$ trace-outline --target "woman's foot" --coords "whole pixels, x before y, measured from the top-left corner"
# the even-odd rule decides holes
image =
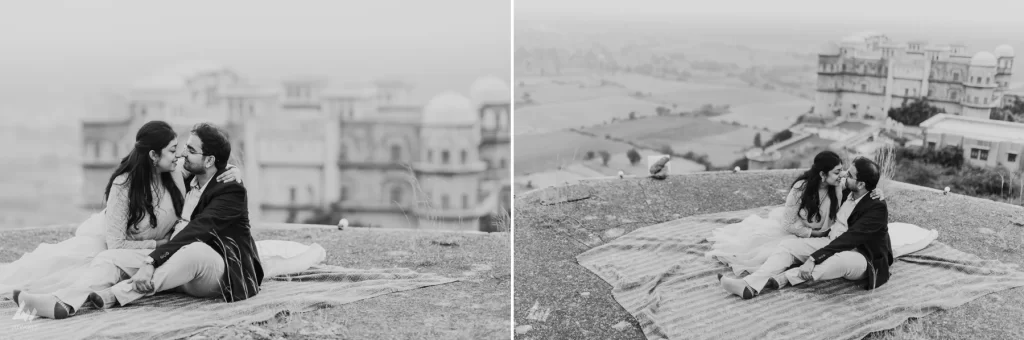
[[[49,294],[32,294],[26,293],[24,294],[19,294],[19,298],[22,302],[21,305],[24,311],[33,311],[38,316],[55,319],[63,319],[72,315],[72,307],[66,303],[62,302],[53,295]]]

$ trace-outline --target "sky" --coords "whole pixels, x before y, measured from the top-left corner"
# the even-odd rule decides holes
[[[81,97],[85,93],[120,90],[142,78],[181,61],[208,60],[223,64],[256,81],[274,81],[292,76],[321,75],[340,81],[359,81],[381,77],[405,79],[415,83],[420,91],[437,92],[452,90],[466,93],[476,77],[491,75],[510,80],[511,66],[511,5],[508,0],[356,1],[179,0],[173,1],[118,0],[59,1],[37,0],[5,3],[0,13],[0,92],[0,116],[13,114],[11,100],[22,101],[21,108],[35,102],[40,108],[60,101],[53,99],[41,104],[42,98]]]
[[[728,0],[708,1],[636,0],[627,2],[603,0],[517,0],[515,4],[517,18],[521,15],[569,15],[579,17],[616,17],[620,18],[639,17],[668,19],[694,17],[710,18],[731,17],[769,17],[789,19],[804,19],[817,17],[826,19],[883,20],[937,21],[942,22],[962,21],[994,23],[1012,23],[1021,21],[1020,14],[1024,8],[1022,2],[999,0],[981,0],[965,2],[947,3],[936,1],[906,0],[862,0],[846,2],[811,0],[783,0],[767,1],[757,0],[735,1]]]

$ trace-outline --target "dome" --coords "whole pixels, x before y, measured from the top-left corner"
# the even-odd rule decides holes
[[[507,104],[511,102],[510,88],[505,81],[496,77],[485,77],[477,80],[472,84],[470,91],[470,96],[475,104]]]
[[[995,52],[995,56],[998,57],[1014,57],[1014,50],[1012,46],[1005,44],[1004,44],[997,47],[996,46]]]
[[[988,52],[983,51],[977,53],[972,57],[970,62],[970,66],[991,67],[995,67],[997,63],[996,58],[993,54]]]
[[[830,42],[820,46],[819,53],[821,55],[836,55],[840,54],[840,49],[838,45],[834,43]]]
[[[469,125],[476,124],[478,120],[475,112],[469,99],[461,94],[453,92],[447,92],[436,96],[424,107],[422,121],[424,125]]]

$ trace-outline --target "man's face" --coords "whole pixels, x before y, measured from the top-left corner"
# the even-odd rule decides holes
[[[189,136],[184,149],[183,155],[184,161],[183,165],[184,169],[194,174],[202,173],[205,170],[206,156],[202,154],[202,141],[193,134]]]
[[[845,183],[846,187],[844,188],[849,190],[854,191],[858,190],[858,186],[857,171],[855,167],[852,164],[846,172],[846,179]]]

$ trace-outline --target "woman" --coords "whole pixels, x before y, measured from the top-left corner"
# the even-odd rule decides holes
[[[841,198],[840,172],[843,171],[843,162],[839,155],[831,151],[822,151],[815,156],[812,166],[795,180],[792,185],[784,206],[772,210],[767,219],[752,215],[740,222],[714,230],[708,240],[713,243],[712,249],[705,255],[731,266],[736,275],[744,275],[757,269],[776,248],[780,241],[791,238],[823,237],[828,235],[831,226],[835,221]],[[881,195],[872,191],[871,196],[877,200]]]
[[[56,244],[41,244],[36,250],[9,264],[0,265],[0,292],[5,293],[24,289],[33,293],[49,293],[70,285],[87,269],[93,257],[105,249],[153,249],[169,240],[182,211],[185,173],[178,163],[176,155],[178,146],[177,136],[170,124],[160,121],[149,121],[137,133],[133,150],[123,159],[108,181],[104,194],[106,205],[103,211],[92,216],[78,227],[75,237]],[[265,251],[269,261],[265,264],[268,275],[281,273],[281,268],[302,270],[324,259],[323,249],[318,244],[308,247],[292,242],[272,241],[272,246],[257,244],[261,254]],[[221,182],[235,181],[241,176],[237,167],[229,165],[227,170],[215,179]]]

